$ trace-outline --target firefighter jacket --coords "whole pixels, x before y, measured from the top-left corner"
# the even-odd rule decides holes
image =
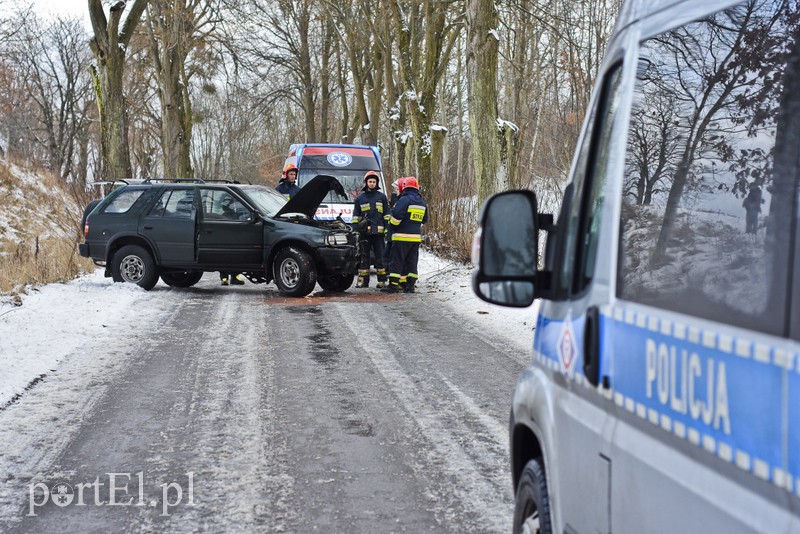
[[[296,193],[300,191],[300,187],[295,184],[290,183],[289,181],[282,177],[275,189],[284,196],[288,199],[291,199]]]
[[[360,195],[355,199],[353,215],[351,222],[358,227],[360,233],[368,235],[383,235],[388,217],[388,201],[385,195],[380,191],[376,189],[371,191],[365,187]]]
[[[413,188],[406,188],[400,196],[390,214],[389,222],[392,226],[391,235],[392,242],[406,242],[417,243],[421,242],[421,225],[428,221],[427,205],[417,189]]]

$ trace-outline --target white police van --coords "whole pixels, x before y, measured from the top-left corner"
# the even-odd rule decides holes
[[[631,1],[624,6],[597,82],[558,218],[538,213],[535,194],[523,191],[501,193],[486,201],[473,252],[477,266],[472,283],[477,294],[489,302],[524,307],[541,298],[534,339],[532,365],[521,374],[514,394],[510,427],[512,477],[516,496],[514,532],[623,533],[800,532],[800,161],[800,8],[796,1]],[[547,236],[543,261],[539,262],[539,232]]]

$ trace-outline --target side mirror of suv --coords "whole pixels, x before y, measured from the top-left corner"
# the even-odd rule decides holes
[[[538,239],[539,225],[552,223],[552,217],[538,215],[536,195],[530,191],[510,191],[497,194],[489,198],[482,209],[479,228],[473,241],[472,255],[475,268],[472,278],[473,291],[484,301],[509,307],[528,307],[538,295],[537,286],[544,273],[538,272]]]

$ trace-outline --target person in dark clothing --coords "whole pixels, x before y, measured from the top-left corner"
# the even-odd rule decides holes
[[[389,268],[389,285],[384,291],[395,293],[401,291],[408,293],[413,293],[418,279],[418,265],[419,249],[421,242],[421,226],[428,221],[427,205],[420,194],[418,182],[414,176],[401,179],[399,186],[400,196],[395,206],[391,211],[389,222],[392,228],[392,247]]]
[[[392,226],[388,224],[385,234],[385,245],[383,259],[383,264],[388,267],[390,260],[390,256],[392,247],[391,234]],[[391,185],[392,191],[389,200],[389,212],[393,209],[399,196],[399,183],[402,178],[394,181]]]
[[[231,196],[227,195],[221,200],[221,208],[223,217],[230,220],[239,220],[239,213],[237,210],[244,208],[241,204]],[[220,271],[219,276],[220,274],[221,285],[244,285],[244,279],[241,273]]]
[[[285,167],[278,185],[276,187],[276,191],[287,197],[287,199],[290,199],[301,189],[296,183],[298,172],[297,166],[289,162]]]
[[[758,218],[759,214],[761,211],[761,205],[763,202],[761,188],[754,183],[749,185],[749,193],[742,203],[746,211],[746,233],[751,234],[757,234]]]
[[[379,174],[375,171],[368,171],[364,178],[364,185],[360,194],[355,200],[352,222],[358,229],[360,240],[360,263],[356,287],[368,288],[370,277],[370,252],[374,253],[378,281],[377,288],[385,287],[386,279],[386,273],[383,262],[384,250],[384,233],[389,210],[387,197],[379,189]]]

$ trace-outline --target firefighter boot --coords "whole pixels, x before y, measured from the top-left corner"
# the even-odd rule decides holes
[[[377,272],[377,288],[380,289],[384,288],[386,286],[386,282],[387,276],[385,270],[386,269],[378,269]]]
[[[241,274],[237,274],[237,275],[231,277],[230,284],[233,285],[244,285],[245,283],[244,279]]]
[[[365,288],[369,287],[369,280],[370,278],[369,271],[365,271],[359,270],[358,279],[356,285],[357,288]]]
[[[390,293],[398,293],[402,291],[399,283],[400,277],[396,275],[394,276],[389,276],[389,280],[388,285],[380,290],[381,292]]]
[[[416,278],[414,277],[409,276],[407,279],[405,286],[403,288],[403,292],[406,293],[414,293],[415,291]]]

